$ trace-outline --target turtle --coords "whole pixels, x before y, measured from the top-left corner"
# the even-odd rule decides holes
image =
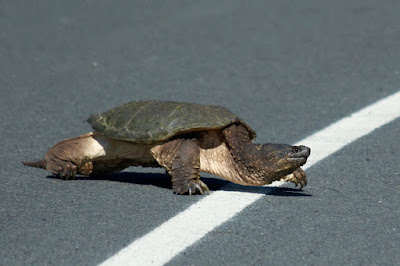
[[[105,112],[91,115],[88,120],[94,131],[73,138],[62,140],[49,149],[43,160],[31,162],[22,161],[23,165],[46,169],[62,179],[74,179],[76,175],[95,176],[117,173],[130,166],[163,167],[171,178],[173,191],[177,194],[202,194],[209,193],[209,188],[200,178],[200,172],[207,172],[237,184],[251,186],[262,186],[278,180],[292,182],[301,189],[307,184],[306,174],[301,168],[306,162],[311,152],[310,148],[303,145],[297,146],[270,143],[262,144],[252,143],[257,134],[250,126],[229,110],[220,106],[180,102],[151,100],[147,101],[135,101],[124,104]]]

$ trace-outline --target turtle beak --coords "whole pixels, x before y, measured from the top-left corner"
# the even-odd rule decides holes
[[[311,152],[311,149],[308,147],[302,145],[300,146],[293,146],[292,148],[292,152],[290,152],[287,158],[287,161],[294,163],[301,165],[300,166],[305,164]]]

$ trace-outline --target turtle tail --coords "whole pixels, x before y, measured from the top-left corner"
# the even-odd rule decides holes
[[[23,164],[27,166],[39,168],[46,169],[46,161],[44,160],[38,160],[40,161],[30,162],[22,161]]]

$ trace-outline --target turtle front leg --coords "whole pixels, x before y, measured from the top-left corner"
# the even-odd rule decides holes
[[[180,194],[189,193],[189,196],[198,192],[202,194],[205,192],[209,192],[207,185],[200,180],[200,152],[199,148],[197,144],[194,140],[188,139],[190,140],[184,140],[178,150],[171,168],[170,174],[172,177],[172,183],[174,192]]]
[[[159,146],[154,147],[152,150],[154,156],[160,165],[167,169],[168,172],[171,177],[172,185],[174,192],[178,194],[183,194],[187,193],[190,195],[198,193],[202,194],[210,192],[206,184],[200,180],[200,150],[198,145],[194,139],[180,139],[171,141]]]
[[[292,173],[280,179],[280,181],[289,182],[291,182],[295,184],[297,188],[298,184],[300,184],[300,189],[307,185],[307,180],[305,172],[299,167],[298,169],[297,169]]]

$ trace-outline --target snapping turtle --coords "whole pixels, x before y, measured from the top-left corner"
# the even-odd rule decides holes
[[[186,103],[159,101],[139,101],[125,104],[103,113],[91,115],[88,121],[95,131],[73,138],[63,140],[49,149],[43,160],[35,162],[22,162],[26,165],[45,169],[65,179],[75,178],[76,174],[89,175],[103,175],[118,172],[130,166],[157,167],[164,167],[172,179],[173,191],[178,194],[208,192],[208,186],[200,180],[200,172],[208,172],[238,184],[260,186],[279,180],[292,182],[303,187],[306,183],[306,175],[300,167],[305,164],[310,153],[310,148],[303,146],[292,146],[284,144],[253,144],[252,139],[256,137],[256,133],[244,122],[231,112],[223,107]]]

